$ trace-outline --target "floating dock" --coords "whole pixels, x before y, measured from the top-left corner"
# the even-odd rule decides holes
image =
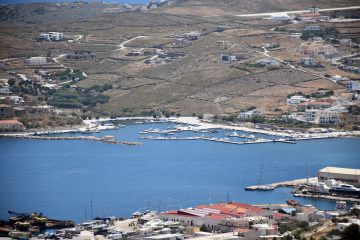
[[[309,178],[295,180],[287,181],[263,185],[250,186],[245,188],[245,190],[253,191],[257,190],[261,190],[265,187],[263,186],[270,186],[275,188],[282,187],[294,187],[300,184],[304,184],[308,182],[317,182],[318,180],[319,179],[317,177]]]

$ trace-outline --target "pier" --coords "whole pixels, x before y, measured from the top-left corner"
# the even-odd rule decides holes
[[[142,143],[141,142],[137,142],[117,141],[114,137],[110,136],[106,136],[101,138],[100,137],[90,136],[44,136],[24,135],[8,135],[4,136],[0,136],[1,137],[11,138],[20,139],[24,139],[45,140],[51,140],[55,141],[64,140],[81,140],[92,141],[108,143],[114,144],[129,145],[142,145]]]
[[[360,203],[360,199],[358,198],[349,197],[345,197],[333,195],[318,194],[302,193],[296,193],[295,192],[294,197],[298,197],[315,198],[324,199],[340,201],[348,201],[358,203]]]
[[[246,187],[245,190],[253,191],[257,190],[261,190],[265,187],[263,186],[270,186],[274,188],[283,187],[294,187],[300,184],[304,184],[308,182],[317,182],[318,180],[317,176],[312,178],[309,178],[301,179],[286,181],[275,183],[268,184],[264,185],[258,185]]]

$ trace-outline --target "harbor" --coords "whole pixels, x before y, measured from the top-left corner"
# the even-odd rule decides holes
[[[297,144],[242,144],[242,145],[217,142],[213,140],[245,141],[263,138],[269,140],[291,137],[276,136],[218,128],[201,128],[191,125],[168,122],[148,122],[139,119],[120,122],[124,127],[97,132],[77,133],[57,133],[40,135],[27,138],[0,137],[0,148],[4,162],[4,168],[0,169],[0,173],[9,184],[3,184],[2,195],[9,196],[7,202],[2,205],[2,209],[13,209],[17,206],[24,206],[22,199],[33,202],[32,208],[19,211],[43,211],[57,219],[73,219],[78,222],[84,221],[84,205],[90,210],[90,198],[94,203],[94,215],[128,215],[130,209],[144,209],[149,207],[153,209],[170,209],[181,206],[190,206],[200,201],[207,202],[210,196],[213,201],[224,201],[228,190],[230,199],[260,204],[281,202],[294,196],[289,189],[278,188],[267,192],[261,191],[257,192],[245,191],[245,187],[259,184],[259,172],[262,161],[264,165],[263,183],[278,183],[285,180],[298,179],[316,175],[318,170],[328,165],[343,166],[354,168],[358,165],[358,138],[321,139],[312,141],[293,141]],[[143,146],[120,148],[121,145],[94,141],[91,137],[102,138],[110,135],[119,141],[142,142]],[[296,200],[303,204],[313,204],[315,200],[319,209],[333,209],[334,200],[300,197]],[[138,134],[151,128],[166,131],[178,128],[188,131],[178,131],[173,136],[159,133]],[[239,134],[249,135],[249,138],[229,137],[235,131]],[[146,140],[138,137],[164,137],[165,140]],[[70,137],[74,140],[61,140],[57,137]],[[75,140],[79,137],[90,137],[90,140]],[[214,131],[206,133],[189,131],[194,129],[201,131]],[[189,140],[166,140],[173,137]],[[94,183],[104,187],[94,189]],[[216,139],[202,140],[203,136]],[[37,189],[38,193],[34,195],[32,189]],[[308,164],[309,175],[304,167]],[[55,187],[57,194],[50,190]],[[57,140],[47,140],[55,136]],[[107,207],[100,205],[105,201]],[[39,182],[39,178],[47,180]],[[227,191],[217,191],[221,188]],[[104,207],[105,214],[101,214]],[[174,172],[174,167],[179,170]],[[64,197],[58,198],[59,194]]]
[[[360,169],[354,169],[330,167],[327,167],[319,170],[318,177],[309,178],[273,183],[269,184],[245,187],[245,190],[250,191],[271,191],[280,187],[291,187],[295,189],[291,191],[294,197],[319,198],[338,201],[360,202],[360,181]]]

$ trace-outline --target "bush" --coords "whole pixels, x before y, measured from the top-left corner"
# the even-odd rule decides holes
[[[80,91],[76,91],[65,89],[60,89],[62,90],[58,90],[49,98],[48,103],[51,105],[64,108],[80,108],[84,106],[95,106],[98,104],[103,104],[109,101],[109,97],[101,94],[95,96],[91,95],[88,93]]]
[[[345,228],[341,235],[342,238],[340,239],[345,240],[349,240],[360,239],[360,235],[359,226],[356,224],[352,224]]]

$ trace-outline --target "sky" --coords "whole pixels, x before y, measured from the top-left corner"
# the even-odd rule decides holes
[[[0,4],[19,3],[23,3],[40,2],[66,2],[77,1],[75,0],[0,0]],[[126,3],[146,3],[150,1],[148,0],[98,0],[101,1],[111,2]],[[88,0],[86,1],[90,1],[92,0]]]

